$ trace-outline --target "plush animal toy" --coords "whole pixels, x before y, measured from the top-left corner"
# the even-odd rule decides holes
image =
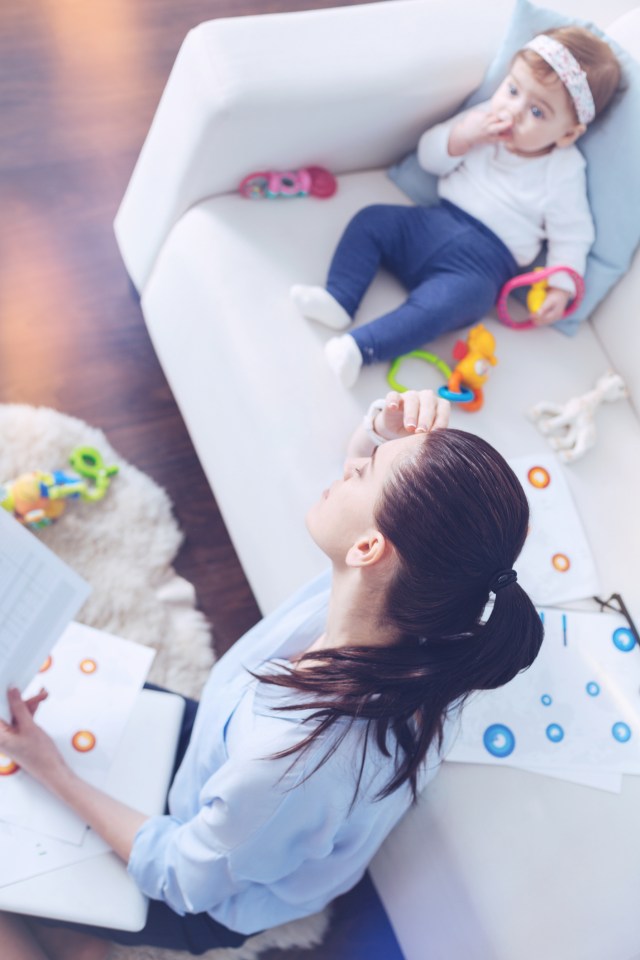
[[[563,405],[545,401],[536,404],[529,412],[530,417],[544,435],[548,437],[550,445],[556,450],[563,461],[572,462],[584,455],[596,442],[595,411],[601,402],[612,402],[625,398],[628,394],[625,384],[618,374],[609,371],[598,379],[594,389],[580,396],[572,398]]]

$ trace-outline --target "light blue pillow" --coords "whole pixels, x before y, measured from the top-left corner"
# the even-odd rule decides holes
[[[585,275],[585,296],[578,311],[554,325],[568,335],[576,334],[580,322],[588,317],[610,289],[627,270],[634,252],[640,241],[640,67],[631,56],[593,24],[534,5],[527,0],[516,0],[516,5],[505,39],[479,87],[459,109],[485,101],[491,97],[508,71],[514,53],[536,34],[555,27],[574,25],[586,27],[610,44],[620,62],[623,74],[623,86],[601,118],[597,119],[576,144],[587,160],[587,186],[592,215],[596,226],[596,239],[588,257]],[[389,177],[417,204],[431,204],[437,200],[437,178],[420,168],[414,151],[389,170]]]

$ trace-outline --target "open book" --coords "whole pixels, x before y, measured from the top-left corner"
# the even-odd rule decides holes
[[[9,722],[10,717],[6,695],[8,685],[23,690],[32,679],[64,630],[89,595],[91,587],[30,532],[4,510],[0,509],[0,718]]]

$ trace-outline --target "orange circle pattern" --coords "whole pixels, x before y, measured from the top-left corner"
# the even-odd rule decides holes
[[[0,753],[0,776],[9,776],[17,772],[20,768],[15,762],[8,757]]]
[[[97,669],[97,664],[95,660],[88,658],[81,661],[79,665],[80,670],[85,674],[90,674],[94,673]]]
[[[569,558],[565,555],[561,553],[553,554],[551,561],[554,568],[556,571],[563,573],[568,571],[571,565]]]
[[[73,736],[71,740],[72,746],[79,752],[83,753],[91,751],[95,746],[96,742],[96,738],[94,734],[87,730],[78,730]]]
[[[39,670],[40,673],[46,672],[51,666],[53,661],[51,656],[48,656],[41,666]]]
[[[550,475],[544,467],[538,466],[533,466],[528,472],[527,477],[530,484],[537,489],[542,489],[548,486],[551,481]]]

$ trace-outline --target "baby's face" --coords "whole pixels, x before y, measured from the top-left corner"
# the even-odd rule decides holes
[[[491,112],[510,124],[499,137],[510,151],[523,156],[538,156],[549,152],[555,147],[569,147],[586,128],[577,122],[568,93],[558,76],[553,74],[543,82],[537,79],[526,62],[518,56],[513,63],[510,72],[492,98],[490,104]]]

